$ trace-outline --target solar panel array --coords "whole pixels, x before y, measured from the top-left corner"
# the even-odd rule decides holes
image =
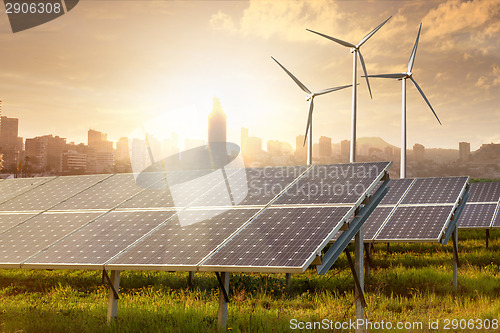
[[[463,212],[458,223],[458,227],[464,229],[479,229],[500,228],[500,182],[479,182],[479,183],[470,183],[470,195]]]
[[[217,170],[212,173],[205,171],[179,171],[142,178],[139,187],[132,174],[77,176],[7,180],[0,182],[0,267],[102,269],[188,270],[302,272],[307,268],[317,254],[354,215],[356,210],[381,181],[390,166],[390,162],[308,166],[239,169]]]
[[[439,242],[443,237],[452,217],[464,194],[468,183],[468,177],[451,177],[445,178],[394,179],[388,182],[388,192],[364,224],[364,242]]]

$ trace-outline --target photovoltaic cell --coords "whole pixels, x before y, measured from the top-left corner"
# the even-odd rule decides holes
[[[449,178],[421,178],[417,179],[403,200],[401,204],[428,204],[451,203],[455,203],[459,196],[467,181],[467,177],[451,177]]]
[[[25,221],[34,216],[36,215],[34,214],[0,214],[0,233],[1,233],[15,226],[20,223]]]
[[[80,193],[68,199],[52,208],[54,210],[67,210],[90,209],[110,209],[130,198],[144,189],[138,186],[135,181],[133,174],[115,174]]]
[[[458,223],[458,228],[489,228],[493,218],[496,208],[497,204],[466,204],[463,211],[460,216]]]
[[[23,178],[9,179],[5,180],[0,183],[0,203],[2,203],[21,194],[29,191],[55,178],[56,177],[38,177],[36,178]]]
[[[412,183],[414,179],[391,179],[387,185],[388,191],[380,203],[382,205],[397,204],[404,194],[408,189]]]
[[[107,267],[120,266],[126,266],[135,267],[156,265],[161,266],[194,266],[224,241],[228,237],[249,220],[259,209],[204,210],[186,209],[183,213],[195,220],[201,220],[201,222],[182,227],[176,217],[173,218],[135,245],[109,263]]]
[[[201,266],[227,266],[248,267],[306,268],[304,266],[321,244],[328,240],[327,238],[336,228],[340,228],[350,207],[318,207],[296,208],[281,208],[268,208],[207,260]]]
[[[470,183],[470,192],[468,202],[497,202],[500,198],[500,182],[482,182],[478,183]]]
[[[500,207],[498,207],[497,210],[496,214],[495,219],[493,222],[492,227],[493,227],[497,228],[500,227]]]
[[[368,241],[373,240],[376,233],[380,228],[383,224],[393,209],[393,207],[378,207],[374,209],[374,210],[363,225],[363,236],[364,240]]]
[[[68,198],[110,176],[108,175],[86,175],[82,176],[72,176],[58,177],[22,195],[16,197],[0,205],[0,211],[39,211],[48,209]]]
[[[274,202],[278,205],[301,204],[325,204],[348,203],[355,203],[368,190],[370,186],[375,180],[389,165],[387,162],[380,163],[362,163],[350,164],[328,165],[316,165],[306,174]]]
[[[453,206],[416,206],[414,207],[398,207],[377,236],[376,240],[384,242],[394,240],[400,241],[409,240],[415,241],[422,240],[433,240],[438,241],[445,223],[452,211]]]
[[[142,211],[140,212],[112,212],[103,216],[52,246],[26,262],[28,264],[44,265],[46,266],[50,264],[59,265],[102,265],[107,261],[172,216],[176,212],[170,211]]]
[[[101,213],[43,213],[1,234],[0,235],[0,264],[19,264],[51,244],[98,217]]]

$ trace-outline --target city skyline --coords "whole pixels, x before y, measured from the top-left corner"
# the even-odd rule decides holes
[[[394,17],[374,37],[363,52],[369,74],[405,70],[393,64],[406,63],[408,50],[421,20],[423,25],[415,74],[443,122],[443,127],[437,125],[416,92],[408,92],[408,146],[419,143],[427,147],[457,148],[457,142],[470,142],[473,151],[485,143],[500,142],[498,131],[500,97],[495,92],[500,84],[500,45],[496,36],[500,29],[498,14],[500,5],[493,1],[456,2],[346,2],[326,1],[304,2],[175,2],[139,4],[109,2],[83,2],[65,16],[41,26],[16,34],[11,34],[7,18],[0,20],[0,37],[5,50],[0,56],[5,68],[0,75],[4,115],[22,119],[19,136],[32,137],[55,133],[73,142],[84,142],[88,127],[106,131],[113,142],[130,133],[136,125],[165,111],[171,111],[194,105],[200,111],[200,121],[205,124],[213,95],[219,96],[227,116],[229,128],[251,127],[253,135],[268,140],[279,140],[294,143],[306,120],[303,97],[297,94],[293,82],[288,82],[269,57],[274,55],[287,64],[314,89],[351,83],[351,57],[343,49],[304,30],[310,28],[348,40],[356,40],[391,14]],[[360,78],[358,137],[382,137],[391,144],[399,146],[400,93],[397,82],[372,82],[373,101],[369,100],[366,85]],[[318,101],[316,105],[314,143],[323,135],[337,142],[349,137],[351,92],[345,91]],[[355,21],[349,19],[353,11],[361,18]]]

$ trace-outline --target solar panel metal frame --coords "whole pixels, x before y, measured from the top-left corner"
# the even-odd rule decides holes
[[[473,203],[467,202],[464,209],[475,206],[486,205],[491,205],[493,208],[493,213],[492,213],[488,223],[484,225],[462,225],[459,223],[457,224],[459,229],[466,230],[486,230],[491,228],[495,218],[495,214],[498,209],[498,204],[496,203],[491,203],[475,202]],[[462,215],[461,218],[465,218]]]
[[[380,205],[377,207],[394,207],[393,209],[372,239],[364,239],[364,243],[400,243],[404,242],[406,243],[415,242],[413,243],[428,242],[437,243],[445,241],[447,242],[452,232],[446,233],[447,230],[452,228],[456,225],[457,219],[453,221],[451,220],[455,213],[456,213],[459,206],[465,206],[464,197],[468,192],[469,186],[469,177],[468,177],[456,200],[453,204],[447,203],[439,203],[431,204],[433,203],[419,204],[402,204],[404,199],[415,183],[417,179],[415,179],[402,196],[396,205]],[[420,239],[412,238],[380,239],[378,237],[383,228],[385,227],[390,219],[399,207],[434,207],[436,206],[443,206],[452,207],[450,212],[442,228],[438,238]]]
[[[495,227],[495,221],[500,215],[500,197],[497,199],[491,197],[492,201],[477,201],[467,202],[466,205],[474,205],[489,204],[496,205],[493,215],[490,222],[488,226],[462,226],[458,225],[458,229],[469,230],[475,229],[479,230],[500,229],[500,225]],[[474,190],[474,187],[479,187],[485,184],[498,183],[496,182],[477,182],[475,183],[471,183],[471,190]],[[470,199],[476,194],[471,191],[469,198]],[[500,182],[499,181],[497,186],[500,186]]]

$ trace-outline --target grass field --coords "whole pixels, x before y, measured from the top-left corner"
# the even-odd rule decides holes
[[[187,273],[147,272],[122,271],[118,318],[110,327],[106,323],[108,289],[101,281],[101,272],[92,271],[0,270],[0,330],[7,332],[134,332],[138,331],[167,332],[217,332],[218,288],[214,273],[197,273],[194,288],[187,287]],[[377,244],[373,254],[374,266],[370,278],[366,281],[367,319],[371,321],[410,322],[423,322],[426,332],[429,319],[439,320],[442,326],[444,319],[500,319],[500,231],[491,232],[490,249],[485,248],[484,231],[459,231],[460,268],[458,292],[454,294],[452,284],[452,242],[448,246],[425,244],[392,244],[388,250],[386,244]],[[328,274],[319,277],[311,268],[303,274],[292,275],[292,284],[286,288],[284,274],[232,274],[231,281],[228,327],[232,332],[290,332],[290,320],[319,321],[326,318],[335,321],[354,320],[353,289],[354,284],[346,258],[343,254]],[[467,329],[463,331],[472,332],[480,331]]]

